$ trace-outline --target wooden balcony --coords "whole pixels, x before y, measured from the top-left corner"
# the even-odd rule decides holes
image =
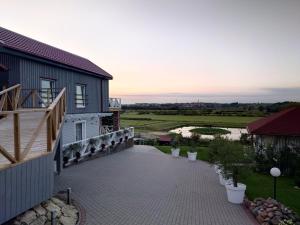
[[[59,132],[63,123],[66,110],[66,99],[65,88],[60,91],[58,95],[49,102],[43,102],[43,98],[39,95],[37,90],[25,91],[27,90],[22,90],[20,85],[16,85],[0,92],[0,169],[2,169],[13,164],[21,163],[29,159],[43,155],[52,152],[58,138]]]
[[[121,109],[121,98],[109,98],[109,110],[112,111],[120,111]]]

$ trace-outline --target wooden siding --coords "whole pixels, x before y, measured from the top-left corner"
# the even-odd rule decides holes
[[[2,84],[6,81],[8,81],[8,86],[12,86],[20,82],[20,75],[19,58],[17,57],[2,53],[0,53],[0,64],[1,64],[5,65],[8,69],[8,71],[0,72],[1,76],[0,77],[0,91],[2,88]]]
[[[0,170],[0,224],[5,222],[19,214],[38,204],[43,201],[48,199],[52,196],[53,192],[54,178],[54,174],[53,153],[44,156],[33,159],[4,170]]]
[[[56,88],[66,87],[67,99],[67,113],[94,113],[101,112],[101,108],[106,111],[108,111],[108,80],[103,80],[103,84],[101,89],[101,79],[97,77],[91,76],[74,71],[41,63],[31,60],[20,58],[20,82],[23,87],[28,88],[33,88],[40,89],[40,78],[46,78],[55,80],[55,84]],[[86,85],[87,104],[85,108],[81,109],[76,108],[75,101],[75,84],[82,84]],[[101,101],[101,92],[103,92],[103,101]]]

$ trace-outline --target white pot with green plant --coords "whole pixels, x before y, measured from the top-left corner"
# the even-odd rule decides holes
[[[244,197],[245,195],[246,185],[239,182],[240,177],[248,173],[249,171],[249,165],[251,165],[253,161],[253,150],[238,143],[221,138],[217,138],[210,144],[210,149],[213,153],[213,160],[219,164],[223,170],[221,174],[223,175],[224,180],[221,179],[219,174],[220,183],[225,184],[227,195],[228,201],[235,204],[239,204],[243,203]]]
[[[188,156],[188,160],[191,161],[196,161],[197,157],[197,150],[196,152],[194,147],[191,147],[189,151],[187,152]]]
[[[172,156],[176,158],[179,157],[180,151],[179,145],[180,143],[180,139],[179,134],[176,134],[172,141],[171,146],[171,150]]]

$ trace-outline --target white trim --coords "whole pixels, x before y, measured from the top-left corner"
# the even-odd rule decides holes
[[[78,120],[80,121],[75,121],[74,124],[74,128],[75,126],[74,131],[75,135],[74,137],[75,142],[76,140],[76,125],[80,123],[83,124],[82,129],[82,139],[81,141],[86,139],[86,120]]]

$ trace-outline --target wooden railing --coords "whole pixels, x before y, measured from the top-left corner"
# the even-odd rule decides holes
[[[0,112],[4,110],[16,110],[18,106],[20,95],[21,89],[21,85],[19,84],[17,84],[0,92]]]
[[[110,110],[120,110],[121,108],[121,98],[109,98],[109,106]]]
[[[13,138],[10,145],[10,140],[0,140],[0,156],[1,154],[12,163],[16,163],[24,161],[24,160],[30,151],[40,132],[42,128],[46,125],[46,140],[45,147],[44,151],[51,152],[53,148],[53,145],[56,141],[60,130],[64,120],[63,121],[66,110],[66,91],[64,87],[51,104],[46,108],[28,108],[24,109],[21,106],[24,101],[20,96],[21,91],[21,87],[19,84],[4,90],[0,92],[0,117],[8,117],[4,119],[8,121],[12,120],[11,127],[13,131]],[[21,140],[20,115],[26,113],[34,113],[39,111],[42,115],[42,119],[39,121],[31,121],[38,124],[31,134],[26,133],[29,137],[28,141],[24,145],[23,151],[21,151]],[[6,148],[2,147],[2,142],[6,141]]]

